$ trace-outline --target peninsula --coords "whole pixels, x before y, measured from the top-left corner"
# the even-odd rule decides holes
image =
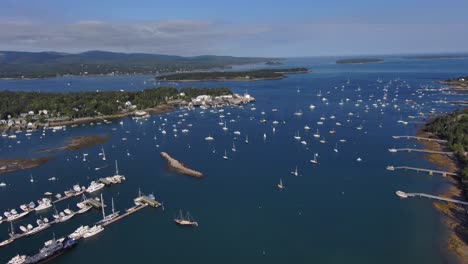
[[[273,58],[245,57],[219,56],[209,55],[189,57],[170,55],[135,53],[122,53],[102,51],[90,51],[79,53],[45,52],[29,52],[7,51],[0,51],[0,78],[14,78],[18,79],[45,78],[73,75],[85,76],[92,75],[155,74],[166,72],[202,70],[217,68],[225,69],[237,65],[264,63],[275,59]]]
[[[360,64],[375,63],[379,63],[384,61],[384,59],[376,58],[352,58],[348,59],[341,59],[336,61],[336,64]]]
[[[92,92],[54,93],[0,91],[0,129],[35,129],[39,127],[49,127],[56,130],[63,129],[59,126],[98,121],[107,122],[107,119],[135,116],[140,117],[153,113],[159,113],[172,110],[174,106],[188,101],[201,95],[214,96],[232,95],[231,91],[226,87],[214,88],[183,88],[179,90],[171,87],[160,87],[138,91],[114,91]]]
[[[156,79],[162,81],[187,81],[185,82],[194,81],[245,81],[268,80],[273,80],[285,78],[287,74],[300,73],[306,73],[310,71],[309,69],[305,68],[286,68],[284,69],[264,69],[245,71],[222,71],[200,72],[190,72],[176,73],[158,76]]]
[[[442,81],[439,82],[439,83],[448,85],[449,86],[445,89],[448,90],[449,90],[461,92],[468,92],[468,76],[462,76],[464,77],[459,77]]]
[[[201,178],[205,176],[200,172],[191,169],[186,167],[186,166],[177,160],[173,158],[168,154],[165,152],[161,152],[160,154],[162,158],[166,160],[168,162],[168,166],[172,169],[178,173],[190,176],[197,178]]]

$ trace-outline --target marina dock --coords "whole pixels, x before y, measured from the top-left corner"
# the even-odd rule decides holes
[[[454,153],[452,152],[436,151],[420,149],[406,148],[401,148],[399,149],[391,149],[394,150],[396,152],[402,151],[411,152],[418,152],[434,154],[449,155],[454,155]],[[388,150],[391,152],[393,151]]]
[[[405,166],[389,166],[388,165],[387,170],[395,170],[400,169],[409,170],[413,170],[419,172],[427,172],[430,174],[428,175],[433,175],[435,173],[442,174],[444,177],[448,175],[456,176],[458,174],[452,172],[435,170],[431,169],[420,168]]]
[[[447,141],[446,140],[436,139],[421,137],[405,135],[401,136],[392,136],[393,138],[398,139],[410,139],[423,140],[435,142],[442,143],[447,143]]]
[[[142,209],[148,206],[147,204],[140,204],[126,210],[126,212],[111,220],[101,225],[104,227],[120,220]]]
[[[408,193],[400,191],[398,191],[397,194],[398,196],[403,198],[412,197],[423,197],[442,201],[455,203],[464,205],[468,205],[468,202],[458,200],[454,199],[437,196],[423,193]]]
[[[88,198],[88,199],[84,201],[87,204],[91,206],[96,209],[101,209],[102,207],[101,202],[100,202],[93,198]]]

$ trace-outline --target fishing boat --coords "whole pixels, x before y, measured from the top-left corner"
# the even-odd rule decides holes
[[[182,211],[183,210],[180,210],[178,215],[176,216],[174,220],[178,225],[183,226],[196,227],[198,226],[198,222],[194,221],[189,212],[188,211],[186,215],[184,218]]]

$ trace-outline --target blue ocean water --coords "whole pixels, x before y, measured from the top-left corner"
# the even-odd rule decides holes
[[[107,202],[113,197],[117,208],[122,211],[132,206],[139,188],[145,193],[154,193],[157,199],[164,202],[164,210],[146,208],[108,227],[101,233],[81,243],[74,249],[50,263],[127,263],[136,262],[183,263],[190,261],[209,263],[236,263],[245,262],[268,263],[424,263],[453,263],[453,257],[446,249],[446,229],[440,216],[429,200],[419,199],[400,200],[395,194],[396,190],[437,194],[450,184],[445,178],[412,172],[385,170],[387,165],[408,165],[416,167],[435,167],[417,153],[389,153],[387,149],[393,147],[422,147],[418,142],[392,139],[392,135],[413,135],[425,118],[417,115],[434,110],[438,113],[452,111],[457,107],[444,102],[468,97],[423,89],[441,87],[435,81],[465,75],[468,70],[468,60],[458,59],[436,60],[411,60],[388,56],[383,64],[335,65],[335,58],[295,58],[278,67],[301,66],[309,67],[314,71],[274,81],[230,82],[160,83],[160,85],[207,87],[226,86],[239,93],[247,91],[257,99],[256,103],[242,108],[225,107],[223,112],[197,109],[193,111],[181,110],[151,117],[148,121],[137,121],[127,118],[120,123],[81,126],[54,133],[48,130],[44,138],[39,130],[29,138],[22,133],[14,140],[0,137],[0,158],[16,158],[41,156],[39,149],[63,145],[67,137],[112,133],[110,140],[103,144],[108,159],[104,162],[98,154],[102,146],[73,151],[55,152],[53,160],[38,168],[1,175],[0,181],[9,184],[0,190],[1,212],[42,197],[44,192],[60,193],[77,183],[87,185],[91,180],[114,174],[114,160],[118,160],[121,173],[128,179],[122,184],[106,188],[102,192]],[[50,92],[112,90],[138,90],[158,85],[150,75],[103,77],[72,77],[38,80],[0,80],[0,89]],[[81,225],[91,225],[102,217],[100,212],[93,211],[57,225],[32,237],[22,238],[0,250],[0,262],[5,262],[17,254],[33,254],[52,236],[65,236]],[[167,152],[189,166],[206,174],[206,178],[200,180],[170,172],[159,155],[162,150]],[[172,220],[179,209],[190,212],[200,225],[193,229],[179,228]],[[50,211],[38,215],[34,213],[14,224],[16,228],[34,222],[40,216],[52,217]],[[57,209],[76,208],[77,199],[73,198],[57,204]],[[0,227],[0,240],[6,239],[9,226],[5,222]],[[327,142],[322,144],[313,135],[317,129]],[[280,192],[276,186],[281,178],[286,188]],[[298,133],[306,142],[305,146],[293,137]],[[314,153],[318,153],[318,165],[311,164]],[[227,121],[228,132],[217,123]],[[82,161],[83,152],[89,154],[87,163]],[[215,138],[211,143],[204,140],[209,134]],[[297,166],[300,176],[290,174]],[[224,150],[229,155],[229,160],[223,160]],[[309,133],[303,129],[305,125],[312,127]],[[294,116],[297,111],[302,111],[303,116]],[[322,125],[317,124],[321,117],[325,118]],[[266,124],[259,123],[262,118],[267,120]],[[167,131],[166,135],[161,134],[160,128]],[[186,127],[190,133],[180,133]],[[231,150],[234,141],[237,152]],[[409,121],[406,126],[398,120]],[[58,181],[47,181],[54,176]],[[241,132],[240,136],[233,134],[237,130]],[[257,65],[238,68],[262,67]],[[30,175],[36,180],[29,183]]]

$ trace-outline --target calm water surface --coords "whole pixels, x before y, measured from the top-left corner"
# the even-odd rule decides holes
[[[384,63],[360,65],[334,65],[334,58],[300,58],[289,60],[286,66],[304,66],[312,68],[314,72],[289,76],[284,80],[272,81],[212,83],[185,83],[177,86],[215,87],[224,84],[239,94],[247,91],[257,99],[256,104],[238,108],[225,107],[222,112],[197,109],[193,111],[180,110],[141,121],[125,118],[122,123],[80,126],[59,132],[36,132],[29,138],[22,133],[14,140],[0,137],[0,158],[34,157],[43,155],[36,150],[62,145],[68,137],[112,133],[110,140],[103,144],[108,159],[104,162],[99,155],[101,146],[74,151],[53,153],[54,159],[41,167],[0,176],[8,186],[0,190],[1,212],[42,197],[44,192],[62,192],[75,184],[88,185],[91,180],[114,174],[113,160],[118,160],[121,173],[128,177],[124,184],[105,188],[102,192],[108,202],[112,196],[120,211],[132,206],[139,188],[145,193],[154,193],[158,200],[164,202],[164,210],[147,208],[107,227],[104,232],[81,242],[76,248],[49,263],[133,263],[137,262],[178,263],[196,262],[211,263],[240,263],[246,261],[260,263],[391,263],[453,263],[453,255],[446,253],[445,226],[429,200],[419,199],[400,200],[394,194],[397,189],[412,192],[439,193],[449,184],[445,178],[412,172],[386,170],[386,165],[407,165],[417,167],[434,167],[416,153],[389,153],[387,149],[393,147],[422,147],[418,142],[392,139],[392,135],[413,135],[424,118],[416,116],[434,109],[440,114],[457,108],[439,101],[462,100],[468,96],[425,91],[420,89],[440,87],[434,81],[464,74],[468,71],[468,60],[407,60],[389,57]],[[119,76],[115,77],[73,77],[39,80],[0,80],[0,89],[50,92],[112,90],[138,90],[158,85],[148,76]],[[6,262],[16,254],[34,254],[52,235],[65,236],[81,225],[91,225],[102,217],[100,212],[92,211],[31,237],[23,238],[0,250],[0,262]],[[169,172],[158,154],[164,150],[189,166],[206,174],[206,178],[199,180]],[[188,210],[200,225],[194,229],[179,228],[172,220],[179,209]],[[41,215],[52,219],[50,211],[39,214],[34,213],[15,223],[15,228],[35,222]],[[76,209],[77,199],[73,198],[57,204],[57,210]],[[5,222],[0,227],[0,240],[6,239],[9,226]],[[327,142],[322,144],[313,135],[317,129]],[[275,188],[281,177],[286,187],[282,192]],[[306,141],[306,146],[293,138],[296,132]],[[318,153],[319,165],[310,164],[314,153]],[[225,120],[229,131],[223,131],[218,123]],[[290,174],[297,165],[300,176]],[[82,153],[89,153],[88,161],[83,162]],[[216,139],[212,142],[203,140],[209,135]],[[294,116],[295,111],[303,111],[302,117]],[[317,124],[321,117],[326,118],[323,125]],[[230,160],[222,159],[225,149]],[[258,121],[263,118],[269,120],[265,125]],[[304,130],[305,124],[313,128],[308,132]],[[408,125],[400,124],[398,120],[409,121]],[[180,133],[183,128],[191,130],[186,134]],[[308,108],[310,104],[316,105],[315,111]],[[160,128],[168,131],[167,136],[161,133]],[[47,181],[51,177],[58,177],[57,181]],[[279,120],[279,125],[273,125],[272,120]],[[337,132],[333,136],[328,132],[333,129]],[[379,101],[389,103],[384,108]],[[236,130],[241,132],[240,136],[233,135]],[[249,144],[243,142],[248,134]],[[234,141],[237,151],[231,150]],[[29,183],[30,175],[36,180]],[[178,130],[175,137],[174,124]]]

